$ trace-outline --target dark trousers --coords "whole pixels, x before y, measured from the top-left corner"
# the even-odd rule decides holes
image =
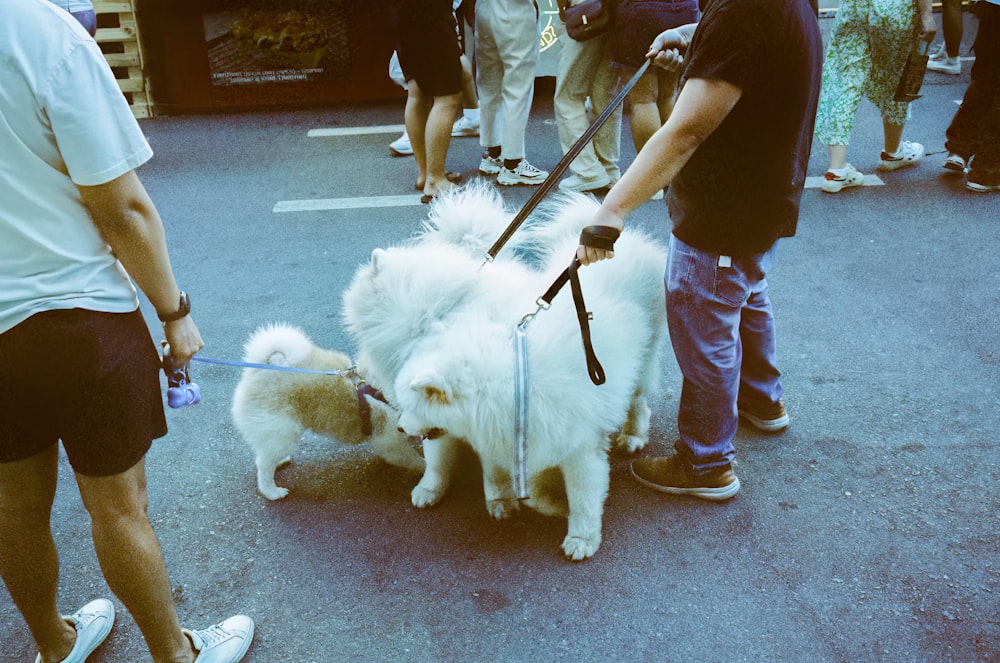
[[[975,155],[972,167],[979,177],[1000,184],[1000,5],[980,1],[976,10],[979,17],[979,26],[973,48],[976,58],[971,71],[971,81],[961,104],[946,132],[946,147],[949,151],[960,155],[967,159]]]

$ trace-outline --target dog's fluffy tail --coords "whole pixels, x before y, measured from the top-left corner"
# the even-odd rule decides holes
[[[440,241],[444,243],[470,249],[477,256],[488,250],[513,217],[496,188],[483,178],[478,178],[465,185],[440,195],[431,206],[428,218],[423,224],[422,233],[418,236],[421,241]]]
[[[294,366],[299,364],[307,358],[313,344],[307,335],[300,329],[294,326],[282,323],[276,323],[260,327],[252,333],[244,347],[244,361],[253,363],[268,364],[280,366]]]

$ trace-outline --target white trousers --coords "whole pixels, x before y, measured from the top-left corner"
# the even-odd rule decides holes
[[[532,102],[540,42],[537,7],[534,0],[477,0],[475,27],[477,67],[477,84],[480,106],[480,142],[483,147],[501,146],[503,159],[522,159],[525,155],[525,133]]]

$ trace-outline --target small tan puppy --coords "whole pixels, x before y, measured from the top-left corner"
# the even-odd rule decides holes
[[[244,362],[327,372],[338,371],[336,375],[246,368],[234,392],[232,410],[233,423],[256,455],[258,489],[267,499],[276,500],[286,496],[289,489],[275,485],[274,475],[278,466],[289,461],[306,429],[352,446],[367,441],[375,452],[389,463],[419,472],[425,469],[424,459],[397,428],[398,414],[387,404],[367,394],[359,397],[358,386],[360,381],[350,369],[353,363],[345,354],[316,347],[303,331],[291,325],[274,324],[256,329],[245,345]],[[365,433],[367,413],[363,409],[370,409],[370,434]]]

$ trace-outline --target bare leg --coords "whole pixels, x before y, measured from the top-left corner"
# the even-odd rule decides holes
[[[960,54],[960,49],[964,26],[963,24],[962,5],[961,0],[942,0],[942,28],[946,51],[949,58],[958,58]]]
[[[448,149],[450,145],[452,126],[456,114],[461,108],[461,92],[459,92],[451,95],[433,98],[433,103],[427,121],[425,130],[426,168],[426,180],[422,191],[427,195],[436,195],[454,186],[446,177],[445,165]],[[415,155],[417,148],[414,144]]]
[[[479,102],[471,60],[463,53],[460,57],[462,68],[462,91],[461,104],[464,109],[479,109]]]
[[[847,145],[828,145],[829,153],[829,170],[842,169],[846,167]]]
[[[121,474],[104,477],[76,476],[84,504],[91,516],[93,537],[96,553],[109,586],[131,613],[143,634],[154,660],[158,663],[191,663],[195,657],[192,643],[183,633],[174,607],[171,587],[160,547],[147,515],[146,477],[143,460]]]
[[[43,661],[61,661],[71,652],[77,633],[62,617],[57,606],[59,561],[50,526],[50,515],[56,489],[58,446],[53,444],[48,450],[22,461],[0,464],[0,573],[15,604],[23,616],[42,656]]]
[[[630,111],[630,124],[633,141],[636,151],[639,152],[649,139],[661,126],[660,112],[657,103],[657,80],[655,75],[644,75],[636,84],[629,93]]]
[[[894,153],[898,150],[904,126],[895,124],[883,120],[884,140],[884,150],[889,153]]]
[[[422,93],[414,80],[409,80],[407,99],[404,114],[405,124],[418,169],[417,188],[423,189],[426,181],[427,167],[425,136],[425,131],[433,100]]]

